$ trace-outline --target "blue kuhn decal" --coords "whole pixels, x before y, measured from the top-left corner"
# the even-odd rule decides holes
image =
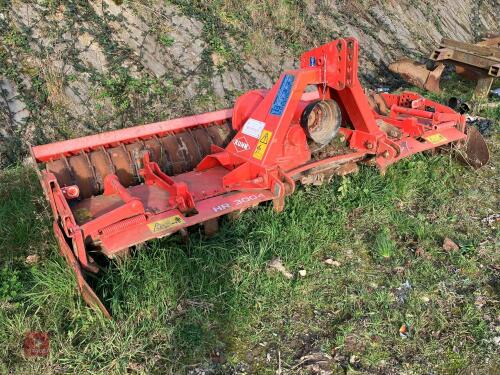
[[[310,67],[315,67],[316,65],[316,57],[312,56],[310,58],[310,64],[309,62]]]
[[[278,116],[281,116],[284,110],[289,98],[295,77],[288,74],[284,76],[271,108],[270,114]]]

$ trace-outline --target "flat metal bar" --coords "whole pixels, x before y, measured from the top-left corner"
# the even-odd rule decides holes
[[[448,60],[456,61],[459,62],[481,68],[488,70],[490,66],[494,65],[500,62],[500,58],[495,58],[489,57],[479,56],[473,53],[454,50],[452,56]]]
[[[49,144],[32,147],[32,152],[37,162],[45,162],[63,155],[68,155],[75,154],[81,151],[87,150],[110,144],[115,144],[123,142],[134,141],[141,138],[148,138],[158,134],[175,131],[195,126],[207,124],[228,119],[232,117],[232,108],[223,110],[185,117],[117,130],[73,139]]]
[[[478,45],[447,39],[443,39],[440,44],[440,46],[447,48],[462,50],[465,52],[476,54],[486,57],[495,57],[500,58],[500,49],[494,46]]]

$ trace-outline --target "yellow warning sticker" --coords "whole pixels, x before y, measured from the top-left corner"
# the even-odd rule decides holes
[[[163,219],[147,224],[150,230],[154,233],[155,233],[167,230],[173,227],[184,224],[185,222],[179,215],[175,215],[170,217]]]
[[[262,159],[269,143],[272,137],[272,132],[268,130],[263,130],[259,139],[259,141],[254,151],[253,156],[255,158],[259,160],[263,160]]]
[[[442,135],[443,134],[437,133],[432,135],[424,137],[424,139],[425,139],[433,144],[438,144],[447,141],[447,138]]]

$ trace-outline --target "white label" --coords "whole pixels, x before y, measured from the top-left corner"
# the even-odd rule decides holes
[[[236,199],[231,202],[225,202],[211,208],[215,213],[219,212],[224,211],[234,206],[239,206],[245,204],[247,204],[251,202],[264,197],[265,196],[261,193],[257,193],[259,194],[253,194],[239,198]]]
[[[214,212],[224,211],[225,210],[230,208],[231,206],[231,204],[227,202],[226,202],[212,208]]]
[[[246,135],[250,136],[254,138],[259,139],[262,132],[265,126],[265,123],[251,118],[247,120],[242,129],[242,133]]]

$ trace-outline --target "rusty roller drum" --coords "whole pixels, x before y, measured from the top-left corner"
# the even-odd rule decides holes
[[[149,152],[151,160],[158,163],[163,172],[169,175],[175,175],[193,170],[198,163],[207,155],[211,153],[211,145],[225,147],[231,138],[233,132],[230,122],[228,121],[223,123],[189,129],[179,133],[156,136],[146,140],[140,140],[127,144],[122,143],[108,147],[104,147],[51,161],[46,164],[47,170],[55,175],[61,187],[72,185],[77,185],[80,190],[80,198],[85,199],[103,192],[105,177],[110,174],[116,174],[121,184],[126,187],[139,184],[142,180],[140,174],[144,152]]]
[[[103,146],[99,148],[99,149],[89,153],[90,157],[91,164],[94,168],[96,178],[95,182],[96,188],[96,194],[104,190],[104,177],[110,174],[115,174],[115,169],[112,163],[110,156]]]

